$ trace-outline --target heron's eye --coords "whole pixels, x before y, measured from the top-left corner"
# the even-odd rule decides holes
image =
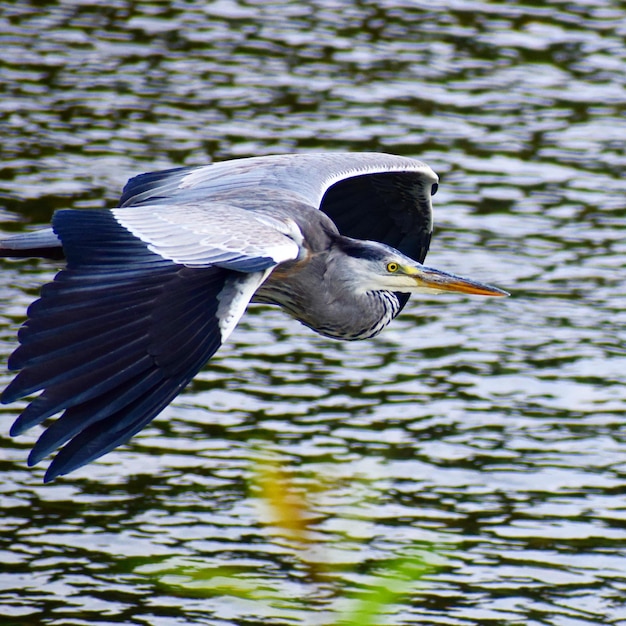
[[[431,196],[433,196],[437,193],[438,189],[438,185],[439,184],[435,183],[431,186]]]
[[[387,270],[392,273],[398,271],[399,267],[398,263],[392,262],[391,262],[387,264]]]

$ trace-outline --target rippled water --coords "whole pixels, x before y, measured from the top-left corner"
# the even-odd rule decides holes
[[[514,295],[505,301],[459,298],[413,299],[401,317],[376,340],[345,344],[322,339],[273,309],[253,306],[228,345],[182,396],[129,445],[51,485],[42,486],[42,468],[26,468],[26,454],[36,435],[8,438],[16,407],[4,407],[0,441],[0,615],[7,624],[254,624],[331,623],[342,592],[368,580],[366,574],[395,557],[418,553],[435,566],[389,614],[388,624],[626,625],[626,284],[625,191],[626,3],[608,0],[520,3],[455,1],[307,2],[38,2],[23,0],[0,8],[0,213],[6,233],[44,224],[57,207],[112,207],[126,178],[144,171],[248,155],[311,150],[379,150],[422,158],[443,178],[436,200],[437,230],[428,263],[500,285]],[[321,546],[315,559],[343,566],[334,573],[334,594],[312,584],[290,546],[261,524],[257,493],[248,486],[258,459],[277,450],[299,489],[324,484],[311,503]],[[27,305],[56,268],[49,262],[2,262],[0,347],[6,360]],[[242,598],[220,591],[194,593],[191,584],[166,572],[227,566],[277,586],[283,604]]]

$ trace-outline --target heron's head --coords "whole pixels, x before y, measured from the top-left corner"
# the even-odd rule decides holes
[[[344,279],[359,291],[385,290],[403,293],[432,293],[453,292],[489,296],[508,296],[508,293],[497,288],[473,280],[425,266],[387,245],[376,242],[343,238],[340,248],[343,255],[342,266],[345,273]]]

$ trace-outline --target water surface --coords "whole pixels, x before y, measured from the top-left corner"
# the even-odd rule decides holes
[[[397,556],[419,555],[434,565],[403,602],[391,608],[388,623],[431,625],[626,625],[626,371],[625,198],[626,4],[617,1],[547,2],[334,2],[283,3],[230,1],[153,3],[116,0],[105,3],[8,1],[0,11],[0,215],[5,233],[46,224],[55,208],[113,207],[125,179],[144,171],[252,155],[316,150],[376,150],[423,158],[442,176],[429,264],[499,285],[513,294],[507,301],[450,297],[413,299],[401,317],[377,339],[344,344],[321,338],[270,307],[252,307],[227,345],[179,399],[127,446],[53,484],[42,486],[43,468],[26,468],[27,453],[37,433],[10,440],[7,432],[19,406],[4,407],[0,441],[0,613],[6,623],[179,625],[330,623],[345,591],[369,580],[367,575]],[[311,559],[338,565],[327,585],[315,585],[290,545],[261,523],[257,493],[249,486],[259,459],[275,452],[299,489],[313,489],[312,504],[320,547]],[[28,304],[57,268],[51,262],[2,262],[0,346],[5,363]],[[224,592],[197,592],[170,572],[226,566],[278,588],[284,603],[239,598]]]

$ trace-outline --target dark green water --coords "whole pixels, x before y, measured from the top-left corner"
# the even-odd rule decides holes
[[[387,616],[388,624],[579,626],[626,625],[626,285],[623,277],[626,264],[626,3],[608,0],[509,2],[318,1],[312,2],[34,2],[4,2],[0,11],[0,215],[5,233],[46,223],[56,208],[112,207],[126,178],[144,171],[242,156],[313,150],[376,150],[419,157],[442,175],[436,206],[437,230],[427,263],[499,285],[514,295],[505,301],[460,298],[413,299],[399,320],[375,340],[351,344],[326,341],[270,308],[252,307],[230,342],[182,396],[130,444],[52,485],[42,486],[43,468],[26,468],[26,457],[37,433],[10,440],[7,432],[19,407],[3,407],[0,439],[0,624],[175,626],[185,624],[331,624],[340,599],[310,582],[289,545],[261,524],[255,493],[248,486],[258,456],[278,450],[297,485],[326,484],[312,499],[321,560],[346,566],[334,574],[334,589],[352,589],[379,563],[417,552],[438,566]],[[27,305],[56,270],[52,262],[1,263],[0,349],[5,363]],[[274,585],[284,604],[191,590],[163,573],[185,565],[217,569],[229,565]]]

